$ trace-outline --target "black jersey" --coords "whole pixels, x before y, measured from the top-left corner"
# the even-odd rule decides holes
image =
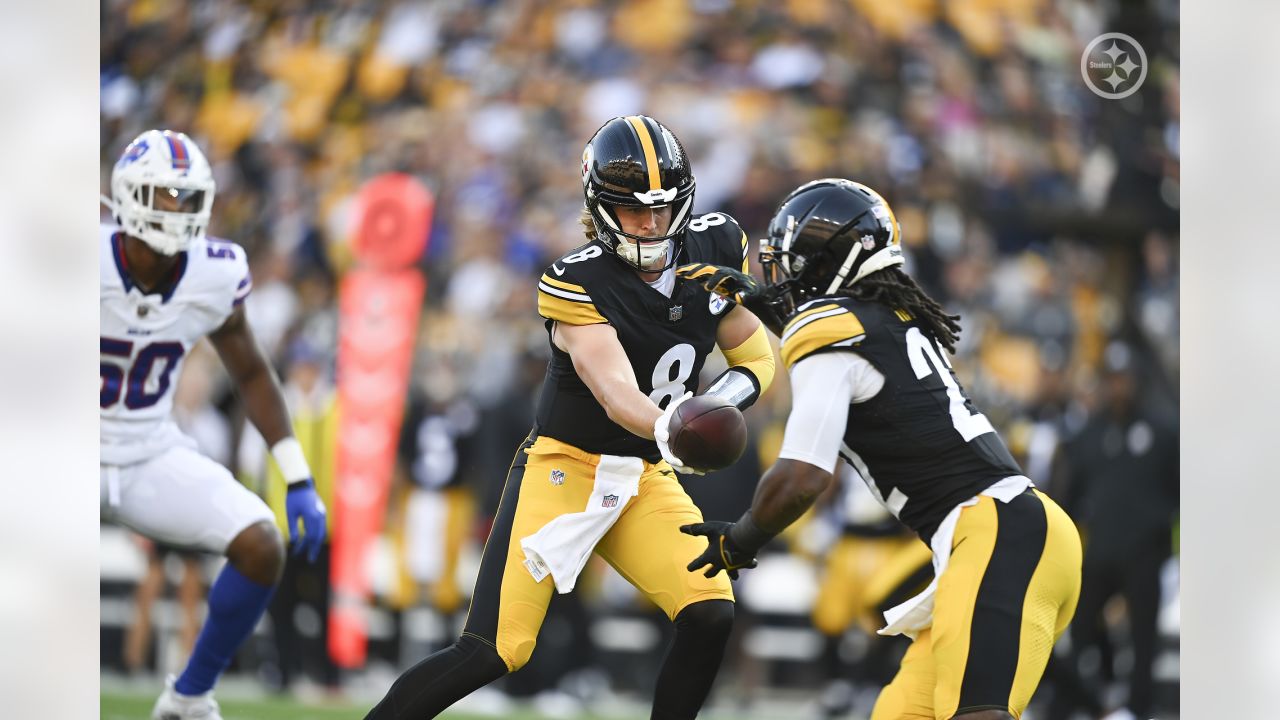
[[[670,298],[648,284],[597,241],[592,241],[561,257],[542,274],[538,289],[539,312],[546,320],[549,339],[555,322],[577,325],[608,323],[613,326],[634,372],[640,390],[662,408],[687,391],[696,391],[700,370],[714,346],[717,327],[731,306],[696,283],[677,278]],[[640,457],[654,463],[661,458],[654,441],[638,437],[612,421],[574,369],[570,356],[551,343],[552,355],[537,408],[536,431],[592,453]],[[722,213],[710,213],[691,221],[676,264],[699,262],[746,267],[747,237],[734,219]]]
[[[986,417],[978,412],[961,387],[951,367],[947,352],[905,311],[892,309],[878,303],[840,297],[818,299],[805,303],[787,325],[782,338],[782,358],[788,369],[804,358],[819,352],[856,352],[874,365],[885,378],[883,388],[870,400],[851,404],[840,455],[862,475],[884,506],[928,542],[950,509],[1004,478],[1024,474]]]

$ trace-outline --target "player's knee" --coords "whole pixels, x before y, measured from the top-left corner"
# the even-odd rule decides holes
[[[486,684],[520,668],[527,663],[532,652],[532,643],[528,643],[529,647],[516,667],[510,668],[507,662],[493,646],[471,635],[464,635],[454,642],[452,650],[458,657],[458,665],[466,668],[468,673],[473,674],[480,684]]]
[[[735,607],[732,601],[719,599],[696,602],[686,607],[677,614],[675,621],[677,632],[695,634],[705,642],[726,642],[732,629]]]
[[[524,641],[513,643],[507,643],[499,648],[494,654],[502,660],[505,669],[514,672],[525,666],[529,661],[536,646],[536,640],[532,638]]]
[[[240,532],[232,541],[228,547],[226,555],[228,560],[239,572],[252,581],[265,585],[275,584],[279,579],[283,570],[285,553],[283,540],[279,531],[272,522],[262,521],[249,526]]]

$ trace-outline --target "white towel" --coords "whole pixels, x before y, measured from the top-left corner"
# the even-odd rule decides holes
[[[602,455],[596,472],[593,490],[583,511],[561,515],[553,519],[534,534],[520,539],[526,558],[524,564],[537,583],[550,574],[559,594],[571,592],[578,576],[595,547],[620,516],[628,501],[639,493],[639,481],[644,469],[644,461],[635,457]]]
[[[916,596],[884,612],[887,625],[877,632],[881,635],[905,635],[914,640],[919,633],[932,625],[934,601],[938,580],[948,566],[953,537],[962,509],[979,503],[979,497],[975,496],[953,508],[944,519],[932,537],[930,543],[933,555],[934,578],[926,589]],[[983,491],[979,496],[989,496],[1006,503],[1019,495],[1033,484],[1024,476],[1009,476]]]

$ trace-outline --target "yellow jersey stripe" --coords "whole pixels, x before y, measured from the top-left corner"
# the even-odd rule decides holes
[[[586,302],[577,302],[559,297],[540,290],[538,294],[538,309],[541,316],[548,319],[574,325],[585,325],[603,323],[608,322],[598,311],[593,304]]]
[[[784,333],[800,321],[815,314],[831,310],[840,309],[839,305],[832,303],[819,305],[804,311],[796,315],[788,322],[784,328]]]
[[[865,328],[852,312],[842,313],[817,319],[800,328],[782,344],[781,352],[784,365],[789,369],[797,362],[807,356],[825,347],[848,340],[858,341],[865,336]]]
[[[631,123],[639,137],[645,158],[650,184],[650,190],[661,189],[660,176],[657,153],[648,129],[639,116],[627,116],[627,121]]]
[[[586,293],[586,289],[582,286],[559,280],[546,273],[541,276],[540,281],[557,288],[577,293]]]
[[[743,255],[742,268],[741,268],[744,273],[749,273],[749,241],[746,233],[743,231],[741,240]]]

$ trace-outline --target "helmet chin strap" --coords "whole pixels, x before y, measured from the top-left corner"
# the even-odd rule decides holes
[[[674,266],[675,257],[673,237],[669,236],[657,243],[652,243],[649,248],[642,248],[639,240],[623,234],[618,223],[607,208],[600,208],[599,212],[592,212],[593,219],[596,219],[598,233],[602,230],[610,233],[614,239],[614,254],[640,272],[662,272]],[[664,255],[668,260],[661,267],[649,269],[646,264]],[[599,220],[603,220],[607,228],[599,228]],[[687,202],[681,212],[682,216],[689,204]],[[672,228],[676,225],[673,217]]]

